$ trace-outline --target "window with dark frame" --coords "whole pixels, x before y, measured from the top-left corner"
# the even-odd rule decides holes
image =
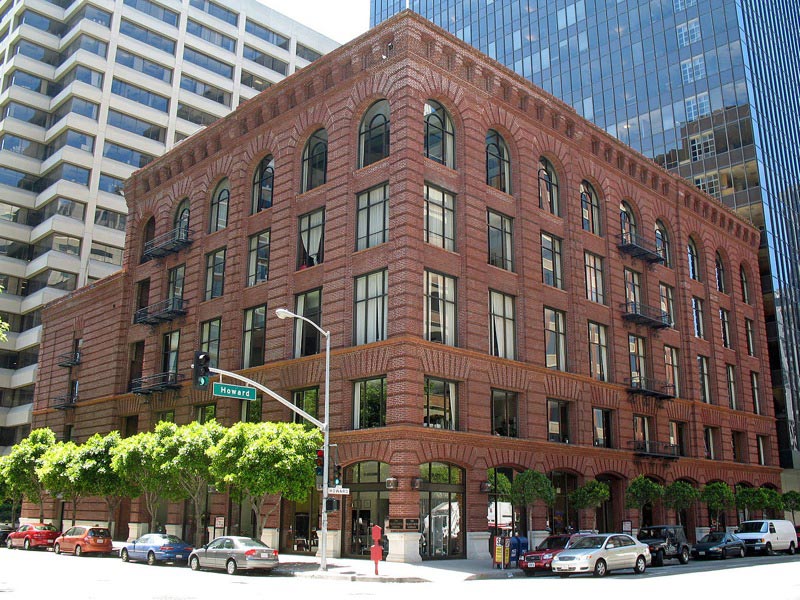
[[[597,447],[613,448],[613,442],[611,424],[612,414],[612,410],[608,409],[594,407],[593,410],[593,445]]]
[[[588,326],[589,358],[589,373],[592,378],[599,381],[608,381],[609,372],[608,365],[607,326],[589,321]]]
[[[262,159],[254,172],[252,190],[252,195],[251,214],[255,214],[272,206],[273,199],[274,171],[275,166],[273,155],[268,155]]]
[[[212,196],[210,210],[209,233],[213,233],[221,230],[227,226],[230,195],[228,179],[225,179],[217,185]]]
[[[540,156],[538,168],[538,178],[539,208],[540,208],[556,216],[561,216],[558,180],[557,175],[553,166],[546,158]]]
[[[562,269],[562,255],[561,253],[562,243],[560,239],[547,233],[541,232],[542,271],[543,283],[563,290]]]
[[[210,365],[213,367],[219,367],[219,354],[221,334],[221,318],[218,317],[201,323],[200,332],[200,350],[209,354],[210,358]]]
[[[447,110],[439,103],[433,100],[429,100],[425,103],[423,112],[424,122],[424,156],[450,168],[455,168],[455,132],[452,119]]]
[[[319,388],[315,386],[293,391],[292,394],[292,400],[293,404],[313,417],[317,418],[319,405]],[[300,424],[309,423],[306,419],[292,410],[292,422]]]
[[[359,131],[359,158],[358,167],[362,168],[388,157],[390,150],[390,108],[387,100],[379,100],[369,108],[362,119]]]
[[[354,429],[361,429],[381,427],[386,426],[386,406],[387,390],[386,377],[382,376],[354,382]]]
[[[223,295],[224,291],[224,281],[226,257],[226,249],[222,248],[206,255],[206,279],[204,300],[209,300]]]
[[[451,251],[456,251],[455,236],[455,199],[453,195],[439,188],[426,184],[424,188],[425,199],[424,212],[425,234],[424,238],[425,242]]]
[[[302,185],[301,192],[307,192],[326,183],[327,173],[328,147],[328,135],[326,129],[319,129],[310,137],[305,146],[302,159]]]
[[[566,370],[566,325],[565,312],[547,307],[544,307],[544,316],[545,352],[545,364],[546,368],[564,371]]]
[[[266,304],[254,307],[244,310],[243,327],[243,337],[242,368],[246,369],[264,364],[265,349],[266,321]]]
[[[270,242],[270,230],[265,230],[254,235],[249,238],[248,251],[248,271],[247,286],[249,287],[267,281],[269,276]]]
[[[488,224],[488,260],[489,264],[509,271],[514,271],[513,256],[513,220],[509,217],[490,210],[487,212]]]
[[[554,399],[547,399],[548,423],[548,441],[560,443],[569,443],[570,433],[569,415],[570,409],[570,403],[566,401]]]
[[[448,345],[455,346],[457,342],[456,279],[446,275],[426,270],[424,284],[425,305],[424,310],[424,338],[429,341],[442,343]]]
[[[354,345],[361,345],[386,339],[388,319],[388,272],[386,269],[357,277],[354,283]]]
[[[297,269],[303,269],[321,264],[324,260],[324,240],[325,218],[325,209],[321,208],[299,217],[298,226],[298,250]]]
[[[490,342],[490,353],[495,356],[512,360],[516,360],[515,311],[515,297],[493,290],[489,290]]]
[[[295,343],[294,354],[295,358],[317,354],[321,351],[321,333],[310,324],[300,319],[295,319]],[[322,291],[320,288],[299,294],[295,297],[295,313],[308,319],[319,326],[322,308]]]
[[[389,212],[388,208],[389,194],[389,187],[387,183],[358,194],[357,203],[356,250],[361,250],[385,243],[388,238],[388,220]]]
[[[496,130],[490,129],[487,134],[486,139],[486,184],[505,193],[511,193],[510,176],[510,161],[508,148],[504,139]]]
[[[491,389],[491,396],[492,422],[492,434],[507,437],[518,437],[518,431],[517,427],[518,419],[518,407],[517,392],[495,389]]]
[[[440,429],[457,430],[457,386],[456,382],[430,377],[425,377],[424,393],[425,403],[423,417],[423,426]]]

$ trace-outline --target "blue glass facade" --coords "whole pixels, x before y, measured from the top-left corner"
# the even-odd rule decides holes
[[[667,168],[678,173],[763,230],[760,264],[782,465],[800,467],[797,424],[800,420],[800,234],[797,226],[800,207],[800,71],[800,39],[795,32],[800,21],[800,2],[789,0],[371,0],[371,24],[375,24],[408,7],[572,105],[578,113]]]

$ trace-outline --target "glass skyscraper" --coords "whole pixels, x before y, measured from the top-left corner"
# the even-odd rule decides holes
[[[573,106],[576,111],[666,168],[677,172],[763,231],[760,261],[774,397],[783,467],[800,467],[797,425],[800,421],[800,239],[798,213],[800,202],[800,40],[796,32],[800,19],[800,2],[789,0],[372,0],[371,25],[409,7]],[[739,272],[730,277],[738,282]]]

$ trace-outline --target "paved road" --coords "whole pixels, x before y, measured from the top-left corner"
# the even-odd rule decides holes
[[[372,597],[391,600],[412,597],[416,600],[431,598],[442,600],[482,598],[530,598],[533,593],[539,598],[580,599],[630,598],[681,600],[693,600],[704,597],[761,598],[768,600],[800,600],[800,556],[754,557],[712,563],[692,562],[685,566],[676,564],[649,570],[642,576],[621,572],[601,580],[590,577],[574,577],[566,580],[551,576],[543,577],[466,581],[452,579],[453,572],[428,566],[423,567],[428,583],[385,583],[264,575],[229,576],[221,572],[192,572],[189,568],[125,563],[116,558],[57,556],[51,552],[28,552],[0,549],[0,600],[74,599],[99,600],[202,600],[222,598],[228,600],[272,598],[278,600]]]

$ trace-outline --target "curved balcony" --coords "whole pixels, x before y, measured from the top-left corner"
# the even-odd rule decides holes
[[[664,263],[664,258],[660,249],[652,242],[640,235],[634,232],[624,232],[620,234],[620,243],[617,245],[620,251],[634,257],[645,261],[649,263]]]

